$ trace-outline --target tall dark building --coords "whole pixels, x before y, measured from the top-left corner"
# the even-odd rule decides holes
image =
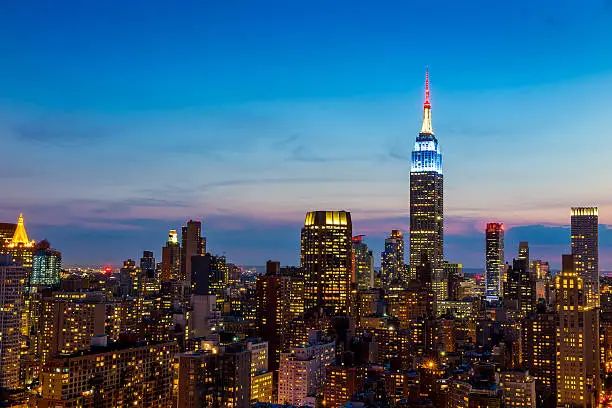
[[[150,271],[155,271],[156,264],[155,263],[155,259],[152,251],[143,251],[143,256],[140,260],[140,268],[143,273]]]
[[[459,263],[450,263],[445,261],[444,266],[444,274],[448,280],[448,299],[453,300],[459,300],[459,291],[461,283],[463,279],[463,265]]]
[[[181,273],[179,279],[184,282],[186,282],[190,287],[191,283],[191,257],[204,254],[206,249],[203,245],[203,239],[201,236],[201,221],[188,220],[187,225],[182,227],[182,238],[180,266]]]
[[[304,226],[301,233],[301,265],[304,276],[305,292],[305,310],[307,311],[315,307],[327,307],[334,315],[344,315],[348,313],[350,288],[352,277],[352,226],[350,213],[346,211],[315,211],[307,213]]]
[[[575,263],[576,271],[584,280],[586,305],[592,307],[599,307],[599,276],[598,253],[598,207],[571,207],[571,245]]]
[[[260,331],[260,337],[269,342],[270,358],[270,370],[278,370],[281,350],[289,346],[290,337],[290,323],[295,319],[303,315],[304,280],[297,274],[285,274],[281,271],[279,262],[267,261],[267,274],[258,276],[256,282],[256,316],[257,326]]]
[[[363,241],[363,235],[352,237],[354,274],[355,275],[354,279],[357,284],[359,289],[368,289],[374,287],[374,264],[373,253]]]
[[[501,295],[501,275],[504,264],[504,230],[503,223],[488,223],[486,227],[486,276],[485,287],[487,300],[492,301],[498,300]]]
[[[386,286],[390,285],[392,281],[403,281],[405,277],[404,271],[405,267],[404,252],[404,238],[402,232],[398,230],[392,230],[392,231],[389,237],[385,239],[385,249],[381,254],[381,272],[383,283]]]
[[[213,258],[209,253],[204,255],[191,256],[191,275],[192,287],[191,291],[192,295],[208,295],[212,294],[210,288],[213,271]]]
[[[556,407],[556,313],[552,311],[547,311],[544,306],[534,314],[526,318],[522,323],[522,358],[524,366],[536,380],[536,391],[542,407]]]
[[[529,316],[536,311],[536,282],[530,272],[527,260],[523,259],[514,259],[512,266],[508,268],[507,279],[504,285],[504,302],[509,309],[520,313],[521,317]]]
[[[162,249],[162,264],[161,281],[166,282],[170,280],[179,278],[181,267],[181,250],[176,230],[170,230],[167,243]]]
[[[432,128],[429,83],[428,72],[426,78],[425,97],[423,119],[421,131],[417,137],[412,154],[410,178],[410,262],[411,266],[420,264],[423,253],[431,264],[434,282],[443,280],[443,189],[442,156],[439,145]]]
[[[528,242],[521,241],[523,242],[519,242],[518,255],[518,259],[522,261],[526,261],[526,262],[529,267],[529,246]]]

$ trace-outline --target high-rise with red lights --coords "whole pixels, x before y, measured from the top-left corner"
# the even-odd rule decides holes
[[[442,156],[438,142],[433,132],[431,117],[431,105],[429,97],[429,79],[427,73],[426,78],[425,100],[423,110],[422,128],[417,137],[412,154],[410,177],[410,263],[412,267],[421,263],[424,257],[431,264],[432,270],[432,278],[434,282],[442,280],[444,267],[443,262],[443,189]]]
[[[501,276],[504,265],[504,228],[503,223],[488,223],[486,227],[486,280],[485,285],[486,297],[488,301],[494,301],[498,300],[501,294]]]

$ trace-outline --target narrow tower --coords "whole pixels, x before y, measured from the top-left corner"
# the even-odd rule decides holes
[[[485,240],[486,248],[486,299],[489,301],[497,301],[501,295],[502,291],[501,280],[505,257],[504,256],[504,228],[503,223],[487,223]]]
[[[593,307],[599,307],[599,274],[598,251],[598,207],[571,207],[571,240],[572,254],[574,258],[576,272],[583,278],[585,289],[586,306]]]
[[[412,154],[410,178],[410,254],[411,274],[414,279],[415,267],[421,263],[424,258],[431,264],[433,285],[438,297],[444,299],[446,291],[443,276],[443,190],[442,157],[438,143],[433,131],[431,119],[431,108],[428,71],[425,83],[425,100],[423,110],[423,120],[421,130],[417,137]]]

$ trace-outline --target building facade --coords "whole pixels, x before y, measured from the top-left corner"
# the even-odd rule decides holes
[[[503,223],[488,223],[486,227],[486,270],[485,283],[486,299],[489,301],[497,301],[502,294],[501,280],[502,270],[504,266],[504,228]]]
[[[206,253],[206,249],[204,244],[204,240],[201,236],[201,222],[199,221],[189,220],[186,226],[182,227],[180,267],[180,274],[179,279],[189,287],[191,286],[191,257],[202,255]]]
[[[589,289],[584,284],[583,278],[575,269],[575,262],[572,255],[563,255],[562,269],[561,273],[555,276],[557,322],[556,339],[556,352],[557,356],[556,365],[557,401],[558,406],[574,406],[588,408],[597,407],[601,390],[599,336],[599,314],[596,308],[588,306],[586,293]]]
[[[598,223],[598,207],[571,207],[571,241],[572,253],[576,267],[576,271],[583,279],[584,283],[587,306],[592,307],[599,307],[599,292]]]
[[[301,405],[305,404],[307,397],[315,395],[323,390],[326,372],[326,367],[333,363],[335,359],[335,342],[310,344],[299,347],[295,347],[286,352],[281,353],[278,384],[278,403],[285,404]]]
[[[363,241],[363,235],[352,237],[353,256],[354,280],[357,284],[358,288],[365,290],[374,287],[374,262],[373,253]]]
[[[34,406],[42,408],[86,407],[107,408],[123,407],[168,408],[175,406],[173,395],[173,366],[178,347],[175,342],[145,342],[133,344],[102,344],[90,350],[68,355],[57,356],[44,365],[41,375],[41,395],[33,400]]]
[[[381,255],[381,275],[383,286],[388,287],[393,282],[400,282],[406,284],[405,263],[404,256],[404,237],[401,231],[397,230],[392,230],[391,234],[385,240],[385,248]]]
[[[314,211],[307,213],[304,226],[301,233],[301,265],[304,278],[305,298],[305,311],[318,307],[328,308],[335,315],[348,315],[350,287],[352,279],[352,226],[350,213],[345,211]]]
[[[20,327],[22,315],[22,297],[24,282],[26,275],[26,268],[20,265],[14,263],[10,255],[0,255],[0,388],[15,389],[20,386],[19,376],[20,368],[19,362],[20,356]]]
[[[29,284],[29,286],[37,286],[58,287],[60,283],[61,263],[62,259],[60,251],[52,250],[48,241],[42,240],[36,247],[33,257],[33,261],[32,272]]]

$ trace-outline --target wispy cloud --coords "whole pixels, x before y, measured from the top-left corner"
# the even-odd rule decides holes
[[[12,133],[17,140],[29,143],[38,143],[47,145],[60,146],[82,145],[95,143],[117,135],[118,129],[111,130],[109,127],[86,122],[87,120],[69,115],[48,115],[41,117],[32,117],[25,121],[16,123],[11,126]]]

